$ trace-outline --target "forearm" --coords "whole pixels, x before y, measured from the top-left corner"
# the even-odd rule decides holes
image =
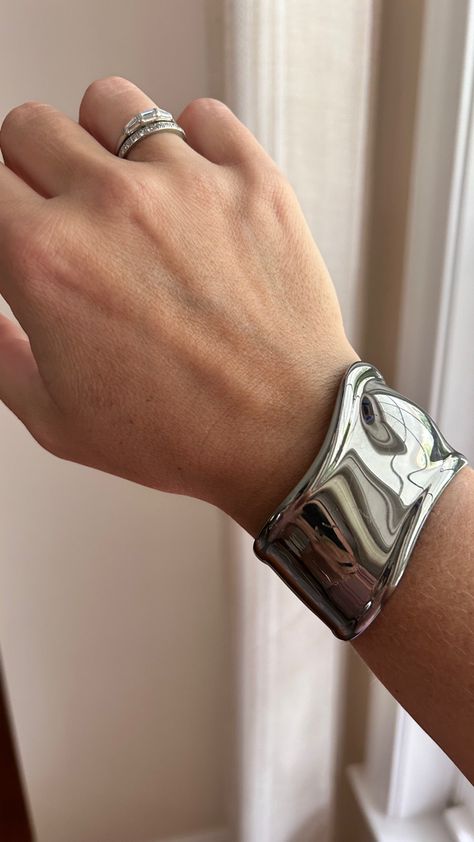
[[[78,124],[48,104],[29,101],[10,112],[1,125],[0,208],[0,289],[22,327],[0,316],[0,397],[45,448],[56,455],[165,491],[197,497],[219,507],[255,536],[273,510],[301,478],[322,445],[343,373],[358,357],[347,340],[336,292],[291,186],[247,128],[221,103],[204,99],[189,104],[178,119],[189,143],[166,131],[141,138],[125,161],[113,155],[124,122],[157,104],[124,78],[110,77],[89,85],[81,104]],[[471,630],[474,601],[473,538],[474,475],[465,468],[442,495],[424,528],[403,580],[375,623],[355,643],[358,652],[392,692],[472,780],[474,776],[474,647]]]
[[[373,624],[353,642],[355,649],[390,692],[452,759],[468,779],[474,782],[474,472],[468,466],[458,474],[441,496],[427,520],[401,582]]]

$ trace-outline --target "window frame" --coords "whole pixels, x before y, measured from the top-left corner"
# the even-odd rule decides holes
[[[462,0],[454,5],[447,0],[431,0],[426,6],[414,160],[397,368],[397,388],[429,408],[448,440],[474,461],[474,435],[471,422],[474,411],[474,392],[466,383],[466,349],[472,345],[472,314],[474,310],[474,249],[472,233],[474,229],[474,0]],[[383,842],[403,838],[405,842],[429,841],[474,842],[474,789],[452,762],[375,678],[371,686],[365,762],[348,766],[348,775],[355,795],[376,840]]]

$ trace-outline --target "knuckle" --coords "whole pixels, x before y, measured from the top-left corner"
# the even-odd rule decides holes
[[[278,203],[282,201],[286,201],[288,193],[291,188],[286,177],[276,166],[272,164],[259,170],[253,170],[250,181],[253,190],[261,195],[267,201]]]
[[[90,109],[96,108],[97,101],[125,88],[129,88],[132,83],[123,77],[115,75],[111,75],[93,80],[88,86],[85,91],[82,98],[79,110],[79,115],[80,119],[86,116]]]
[[[27,101],[11,109],[4,119],[0,131],[3,136],[12,129],[24,126],[41,114],[54,110],[47,104],[35,101]]]
[[[229,110],[226,104],[220,100],[215,98],[209,97],[200,97],[191,101],[190,106],[199,109],[200,111],[217,110],[223,110],[221,109]]]
[[[244,169],[240,174],[242,179],[239,193],[241,202],[244,206],[245,212],[255,216],[271,218],[280,223],[285,223],[292,211],[294,201],[292,188],[286,177],[272,161],[267,165],[258,168],[251,166]]]
[[[132,83],[124,77],[117,75],[110,75],[93,80],[88,87],[86,91],[102,92],[106,91],[110,92],[111,88],[115,90],[131,86]]]
[[[111,165],[104,166],[103,164],[93,173],[93,190],[96,201],[101,208],[108,212],[115,212],[124,213],[127,209],[143,200],[145,187],[138,171],[139,167],[135,165],[133,178],[128,168],[120,166],[120,162],[114,160]]]
[[[269,157],[264,161],[254,161],[250,159],[242,165],[241,170],[248,189],[256,193],[261,193],[267,196],[277,192],[281,192],[289,184],[286,177],[273,160]]]
[[[180,116],[179,120],[189,121],[200,120],[204,115],[208,116],[215,113],[228,112],[229,110],[228,106],[220,100],[209,97],[201,97],[193,100],[186,106]]]

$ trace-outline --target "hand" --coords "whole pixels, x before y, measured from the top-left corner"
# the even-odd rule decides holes
[[[0,396],[43,447],[60,457],[100,469],[161,490],[198,497],[221,507],[253,534],[303,474],[322,443],[339,383],[348,365],[358,358],[346,338],[334,289],[290,185],[254,137],[221,102],[203,99],[190,103],[178,119],[188,136],[188,144],[175,134],[156,134],[137,143],[124,161],[113,154],[122,127],[133,115],[156,104],[125,78],[113,77],[94,82],[82,98],[78,124],[49,105],[31,102],[10,111],[1,128],[0,143],[6,166],[0,168],[0,260],[2,292],[23,329],[3,317],[0,326]]]

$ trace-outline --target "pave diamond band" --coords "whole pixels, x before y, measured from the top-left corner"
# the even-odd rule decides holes
[[[129,120],[123,128],[117,144],[115,154],[119,157],[124,158],[134,144],[149,134],[165,131],[171,132],[180,135],[184,141],[186,137],[184,130],[176,123],[171,113],[158,107],[155,107],[139,113]]]
[[[184,130],[174,121],[166,121],[162,122],[157,122],[143,126],[129,136],[127,138],[121,145],[117,153],[118,157],[125,158],[132,146],[146,136],[154,133],[165,132],[171,132],[180,135],[185,141],[186,137]]]

